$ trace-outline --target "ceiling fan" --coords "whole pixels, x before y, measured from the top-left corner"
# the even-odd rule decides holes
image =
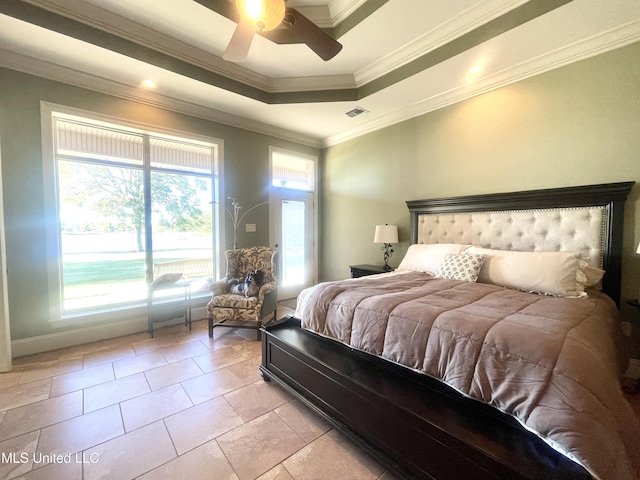
[[[235,31],[223,55],[223,59],[232,62],[241,62],[245,60],[255,33],[272,30],[282,25],[287,28],[299,39],[324,60],[328,61],[340,52],[342,45],[295,9],[284,5],[286,0],[236,0],[236,5],[240,14],[240,18]]]

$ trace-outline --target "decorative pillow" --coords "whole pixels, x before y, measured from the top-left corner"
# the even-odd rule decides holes
[[[446,254],[459,254],[470,245],[454,244],[412,244],[409,248],[403,259],[396,270],[407,270],[424,272],[435,276],[440,266],[444,260]]]
[[[478,254],[465,253],[461,254],[446,254],[443,262],[439,268],[436,277],[446,279],[451,279],[469,282],[476,282],[484,261],[486,255]]]
[[[477,281],[483,283],[489,283],[529,292],[566,297],[577,297],[584,296],[584,286],[587,281],[583,268],[586,264],[579,254],[568,252],[528,252],[493,250],[475,247],[470,247],[467,252],[486,255],[484,265]]]
[[[599,268],[586,264],[583,269],[586,279],[584,286],[593,286],[599,283],[606,272]]]
[[[149,285],[156,286],[162,284],[174,283],[178,281],[183,275],[182,273],[177,272],[173,273],[166,273],[159,276]]]

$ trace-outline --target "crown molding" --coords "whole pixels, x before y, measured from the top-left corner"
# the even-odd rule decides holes
[[[393,125],[401,122],[451,105],[462,101],[549,71],[623,47],[631,44],[640,41],[640,21],[636,20],[624,25],[560,48],[552,52],[543,54],[526,61],[483,78],[472,84],[459,86],[419,102],[409,107],[389,113],[352,129],[324,139],[321,146],[326,148]]]
[[[172,57],[184,60],[196,66],[236,81],[268,92],[272,87],[273,80],[234,63],[228,62],[216,55],[195,47],[170,36],[125,17],[121,16],[99,6],[85,1],[75,0],[66,0],[66,8],[48,0],[24,0],[25,2],[71,19],[142,46]]]
[[[456,16],[449,21],[426,33],[417,39],[397,49],[386,56],[354,73],[356,85],[361,86],[387,74],[404,65],[409,63],[467,33],[503,15],[509,11],[527,2],[529,0],[514,0],[506,4],[499,0],[479,2]]]
[[[352,129],[323,139],[313,136],[298,133],[195,104],[94,76],[87,73],[7,50],[0,49],[0,64],[8,68],[91,90],[196,117],[318,148],[332,146],[403,121],[545,72],[640,41],[640,19],[544,54],[480,79],[472,84],[457,87],[419,102],[409,107],[375,118]],[[284,83],[302,81],[307,89],[314,89],[315,77],[304,79],[283,79]],[[337,86],[342,82],[347,85],[354,80],[348,75],[333,80]]]
[[[257,73],[238,64],[228,62],[217,56],[127,18],[114,13],[99,6],[77,0],[68,0],[64,7],[47,0],[24,0],[28,3],[87,25],[169,56],[183,60],[198,67],[251,87],[270,93],[298,92],[351,89],[356,87],[355,80],[352,74],[306,77],[291,77],[271,78]],[[318,22],[331,23],[327,18],[328,12],[327,7],[299,7],[306,16],[308,12],[314,12]]]
[[[366,0],[331,0],[328,6],[332,23],[333,28],[346,19],[365,3],[366,3]]]
[[[640,41],[640,21],[634,21],[627,24],[534,58],[481,79],[473,84],[460,86],[429,98],[408,107],[377,118],[353,129],[322,139],[301,134],[184,101],[131,87],[79,71],[1,49],[0,54],[3,67],[103,93],[121,98],[180,113],[318,148],[326,148],[451,105],[470,98],[584,59],[590,58],[625,46]]]
[[[150,106],[167,110],[257,133],[271,136],[320,149],[322,143],[319,138],[291,131],[235,115],[168,96],[130,86],[126,84],[103,78],[84,72],[6,50],[0,48],[0,66],[47,79],[67,84]]]
[[[179,59],[195,66],[264,92],[268,94],[298,92],[351,89],[357,88],[385,75],[466,33],[471,31],[519,6],[529,0],[513,0],[506,4],[501,0],[481,2],[466,10],[436,29],[426,33],[416,41],[403,46],[380,60],[363,68],[353,74],[271,78],[237,64],[228,62],[216,55],[184,42],[92,3],[79,0],[66,0],[64,6],[50,0],[23,0],[27,3],[84,24],[171,57]],[[326,10],[337,12],[332,21],[335,25],[352,14],[366,1],[336,0],[327,7],[299,7],[300,11],[311,16],[326,17]]]

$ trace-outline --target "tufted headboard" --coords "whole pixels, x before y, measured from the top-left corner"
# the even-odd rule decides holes
[[[634,182],[617,183],[519,192],[407,201],[411,216],[411,243],[461,243],[502,250],[529,251],[567,251],[581,253],[590,264],[603,268],[607,272],[602,281],[602,290],[618,303],[620,295],[620,280],[624,202]]]

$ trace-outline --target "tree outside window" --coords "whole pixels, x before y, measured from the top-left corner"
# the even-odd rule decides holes
[[[67,312],[131,304],[146,299],[148,275],[164,262],[179,263],[183,260],[201,259],[209,270],[194,273],[187,279],[193,281],[197,292],[213,277],[213,251],[215,232],[212,220],[212,201],[214,197],[214,153],[213,147],[150,137],[144,140],[156,146],[149,150],[162,158],[150,159],[136,158],[141,154],[144,135],[133,135],[95,126],[60,120],[57,126],[58,139],[57,163],[60,229],[62,310]],[[145,174],[149,177],[150,191],[145,194]],[[151,257],[144,249],[147,245],[152,245]]]

